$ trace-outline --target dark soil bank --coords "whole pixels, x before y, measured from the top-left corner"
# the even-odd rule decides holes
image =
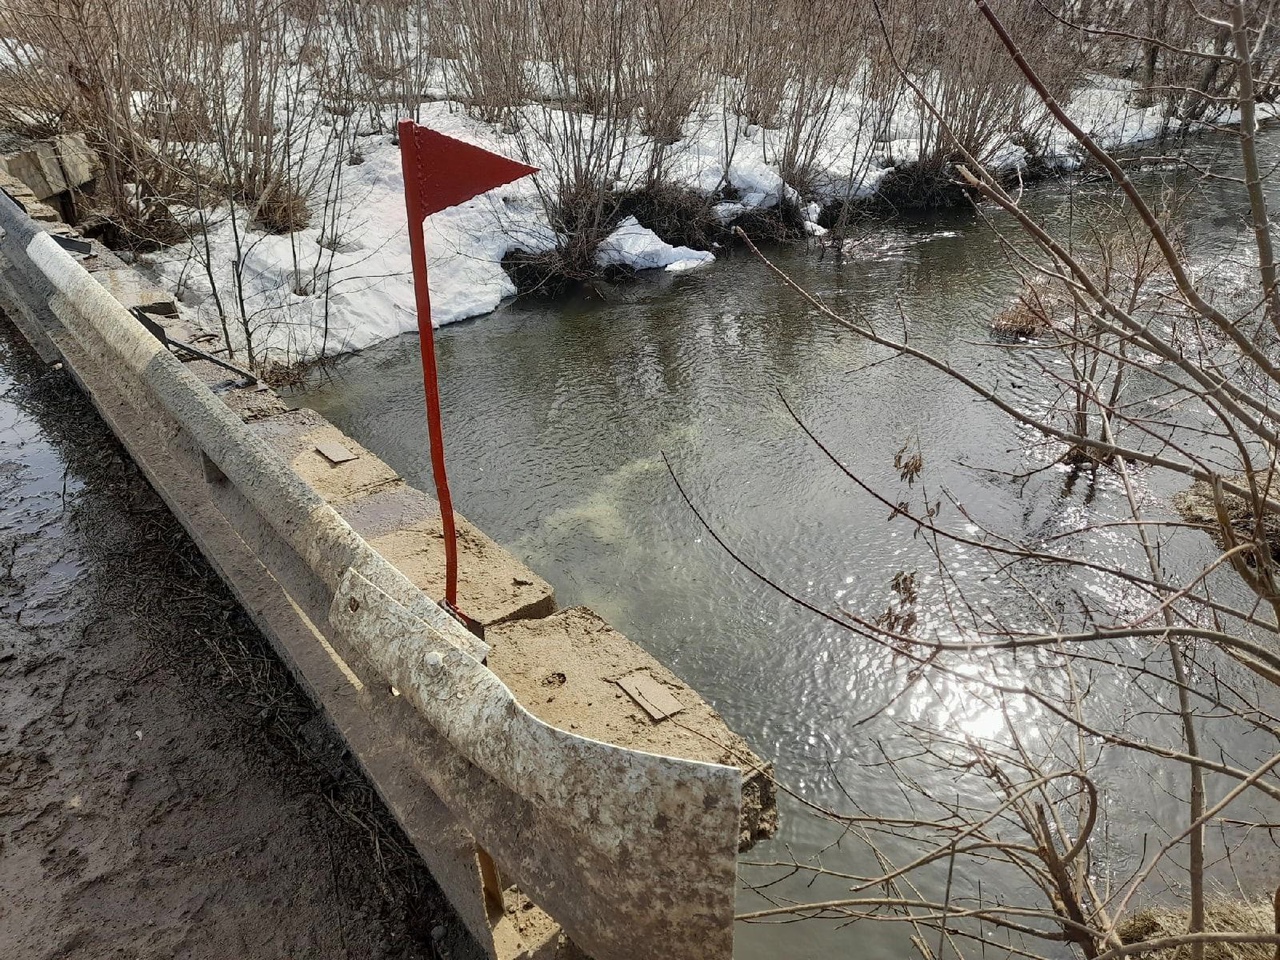
[[[0,316],[0,958],[57,958],[475,957],[480,955],[365,782],[343,757],[341,746],[66,374],[48,370],[33,357],[7,320]]]

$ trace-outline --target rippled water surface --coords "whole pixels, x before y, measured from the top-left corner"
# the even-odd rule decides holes
[[[509,305],[488,318],[439,330],[437,337],[451,483],[458,508],[555,585],[561,605],[589,604],[697,688],[776,770],[784,785],[817,801],[849,809],[846,792],[867,809],[902,813],[900,787],[882,768],[868,767],[892,721],[854,722],[886,704],[902,683],[903,668],[881,648],[822,620],[762,585],[710,537],[677,491],[667,461],[697,508],[745,562],[823,607],[838,603],[872,618],[886,608],[894,573],[919,569],[924,596],[936,596],[927,544],[829,462],[788,415],[783,397],[851,472],[892,496],[902,493],[893,455],[917,440],[925,456],[924,484],[946,489],[984,524],[1016,537],[1039,539],[1124,510],[1114,484],[1069,483],[1064,469],[1047,470],[1024,482],[1000,474],[1043,462],[1023,432],[952,381],[918,364],[894,360],[817,315],[746,253],[726,253],[710,270],[645,279],[602,296]],[[1016,293],[1017,277],[993,228],[967,210],[947,217],[887,224],[843,264],[803,250],[776,251],[780,264],[837,310],[861,310],[979,377],[1033,395],[1045,387],[1023,352],[991,346],[988,321]],[[315,407],[421,487],[431,489],[417,343],[405,337],[346,360],[311,379],[295,401]],[[904,928],[741,924],[740,957],[900,956],[906,952]],[[1141,833],[1174,816],[1178,784],[1122,767],[1097,771],[1108,797],[1121,860],[1141,848]],[[1183,219],[1195,263],[1230,275],[1227,261],[1247,245],[1243,208],[1219,186],[1202,189]],[[979,736],[997,735],[1006,721],[957,689],[898,703],[897,716]],[[838,830],[784,797],[781,834],[748,856],[759,861],[810,856],[838,838]],[[1037,216],[1070,233],[1100,216],[1100,185],[1055,183],[1035,189],[1028,204]],[[1034,621],[986,556],[949,554],[973,597]],[[1187,533],[1165,549],[1170,567],[1188,569],[1212,556],[1209,540]],[[805,888],[793,882],[772,892],[807,899],[839,896],[848,883]],[[1113,559],[1134,551],[1128,536],[1098,534],[1095,555]],[[841,847],[823,858],[841,869],[867,866],[863,854]],[[1044,719],[1029,711],[1013,718],[1033,741]],[[1046,601],[1061,600],[1067,587],[1048,580],[1038,588]],[[1092,696],[1125,699],[1103,679]],[[1174,488],[1144,490],[1158,506]],[[1211,158],[1224,146],[1205,142],[1194,149]],[[1158,188],[1160,173],[1148,173],[1144,185]],[[744,911],[763,902],[744,893]]]

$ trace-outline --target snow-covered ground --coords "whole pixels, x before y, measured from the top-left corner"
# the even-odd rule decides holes
[[[344,166],[330,215],[313,208],[312,226],[288,236],[268,235],[223,209],[214,216],[205,236],[147,258],[203,327],[220,329],[219,302],[228,316],[246,315],[258,354],[293,361],[358,349],[416,328],[399,152],[385,131],[356,140],[360,163]],[[553,190],[553,183],[527,178],[429,218],[426,227],[433,319],[437,326],[487,313],[516,291],[500,262],[513,249],[542,252],[557,244],[538,190]],[[728,185],[737,199],[716,204],[712,214],[727,224],[751,209],[775,206],[782,197],[802,199],[783,179],[776,160],[779,132],[748,126],[727,150],[725,117],[704,111],[689,119],[684,138],[666,151],[666,181],[712,196]],[[803,197],[810,234],[823,232],[815,223],[824,195],[868,195],[893,166],[918,159],[920,117],[911,103],[898,108],[889,129],[872,139],[854,104],[837,116],[818,156],[815,196]],[[1098,80],[1077,94],[1069,111],[1107,147],[1125,146],[1158,136],[1164,121],[1158,108],[1136,108],[1129,83]],[[714,253],[667,245],[642,223],[628,217],[598,249],[597,262],[641,269],[688,270],[714,261]],[[546,167],[554,162],[555,143],[535,143],[470,119],[459,103],[440,101],[423,104],[421,123],[443,133]],[[652,143],[641,139],[623,146],[620,186],[651,157]],[[1078,149],[1063,130],[1051,135],[1048,158],[1069,167],[1078,162]],[[1026,159],[1022,149],[1009,145],[994,151],[990,162],[1010,168]],[[243,338],[232,319],[232,336]]]

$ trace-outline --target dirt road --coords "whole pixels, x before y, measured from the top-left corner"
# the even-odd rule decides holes
[[[480,955],[364,780],[351,768],[338,742],[65,372],[46,369],[0,314],[0,958],[472,958]]]

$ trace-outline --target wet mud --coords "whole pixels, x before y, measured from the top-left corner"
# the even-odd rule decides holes
[[[42,365],[0,314],[0,958],[476,958],[482,955],[334,735],[65,372]]]

